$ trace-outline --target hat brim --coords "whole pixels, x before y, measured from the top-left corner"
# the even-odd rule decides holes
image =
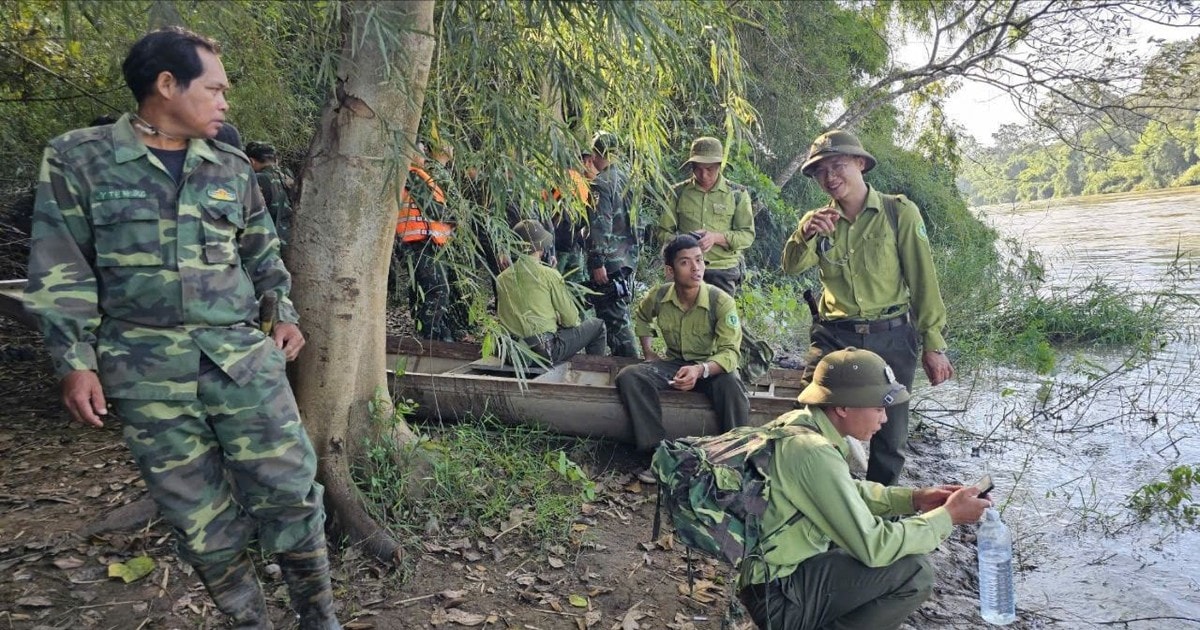
[[[872,385],[856,387],[839,388],[837,392],[816,383],[810,383],[797,398],[797,402],[804,404],[862,408],[889,407],[909,401],[911,396],[907,389],[898,383],[886,385]]]
[[[680,168],[685,169],[692,164],[720,164],[724,162],[723,157],[693,156],[683,163],[682,167]]]
[[[822,150],[816,154],[809,157],[801,168],[802,174],[808,177],[813,177],[812,172],[819,162],[827,158],[843,155],[865,158],[866,163],[862,173],[868,172],[874,168],[876,164],[876,159],[869,153],[864,150],[853,146],[839,145],[835,145]]]

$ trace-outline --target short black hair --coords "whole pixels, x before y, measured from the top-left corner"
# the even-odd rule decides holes
[[[679,252],[683,250],[700,247],[699,240],[690,234],[680,234],[675,237],[664,246],[662,252],[665,266],[672,266],[675,259]]]
[[[216,55],[220,55],[220,46],[216,41],[183,28],[172,26],[154,31],[144,36],[132,46],[122,65],[122,71],[127,85],[139,104],[150,94],[159,75],[163,72],[170,72],[183,88],[187,88],[190,83],[204,71],[198,52],[200,47]]]

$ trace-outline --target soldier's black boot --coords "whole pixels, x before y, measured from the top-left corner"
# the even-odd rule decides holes
[[[236,630],[274,630],[270,620],[263,593],[252,563],[246,553],[240,553],[229,562],[197,563],[193,565],[218,609],[230,617]]]
[[[299,616],[299,630],[343,630],[334,613],[333,596],[330,580],[330,567],[323,539],[319,548],[309,551],[295,551],[280,553],[277,558],[283,577],[288,586],[292,607]]]

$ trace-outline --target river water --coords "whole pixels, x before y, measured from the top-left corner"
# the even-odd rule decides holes
[[[1174,312],[1169,342],[1151,358],[1128,370],[1119,369],[1125,354],[1082,349],[1062,352],[1055,372],[1046,376],[1009,368],[986,368],[936,388],[918,386],[916,409],[940,430],[950,455],[990,472],[996,480],[995,498],[1014,534],[1018,565],[1018,607],[1039,626],[1058,628],[1124,627],[1142,629],[1200,628],[1200,526],[1180,529],[1160,520],[1141,521],[1125,506],[1129,496],[1146,483],[1162,479],[1164,471],[1181,464],[1200,465],[1200,337],[1197,333],[1198,309],[1189,305]],[[1200,299],[1200,189],[985,207],[978,213],[1001,234],[1043,254],[1047,285],[1079,288],[1098,276],[1127,291],[1131,300],[1144,299],[1166,288]]]

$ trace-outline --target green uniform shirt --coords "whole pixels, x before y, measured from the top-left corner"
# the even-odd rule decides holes
[[[108,397],[159,400],[194,400],[201,352],[243,386],[277,348],[257,326],[259,298],[271,291],[279,296],[278,322],[298,322],[297,314],[289,299],[290,276],[279,257],[279,243],[247,157],[228,146],[203,140],[190,140],[179,186],[131,128],[128,113],[115,124],[72,131],[52,140],[45,151],[34,212],[26,305],[40,318],[48,350],[60,376],[74,370],[96,370]]]
[[[802,562],[828,550],[832,541],[868,567],[884,567],[905,556],[930,552],[950,535],[953,524],[949,513],[942,507],[895,522],[883,517],[913,514],[912,488],[891,487],[852,478],[845,458],[848,452],[846,442],[819,407],[807,406],[780,416],[769,425],[800,424],[815,428],[819,433],[805,432],[778,440],[770,465],[768,505],[762,519],[762,532],[776,532],[765,540],[766,554],[747,558],[738,586],[762,583],[792,574]],[[790,526],[782,527],[797,511],[804,515]]]
[[[661,242],[666,243],[677,235],[700,230],[712,231],[724,234],[730,246],[715,245],[704,255],[707,267],[720,270],[738,267],[741,253],[753,244],[755,236],[754,220],[749,194],[744,187],[730,183],[722,174],[712,189],[706,192],[697,187],[692,178],[674,185],[675,205],[667,208],[659,219],[658,235]]]
[[[715,361],[728,373],[736,372],[739,364],[742,332],[734,299],[718,289],[715,335],[713,328],[713,319],[708,312],[711,302],[709,292],[715,289],[706,284],[701,284],[698,297],[690,310],[684,311],[672,284],[660,301],[658,286],[650,290],[639,303],[634,314],[634,329],[636,337],[652,337],[655,323],[666,345],[666,360]]]
[[[511,334],[522,339],[556,331],[560,328],[572,328],[580,325],[581,321],[577,304],[571,296],[560,273],[529,255],[521,255],[514,264],[499,274],[496,279],[497,314],[501,324]]]
[[[828,251],[818,253],[819,238],[803,239],[803,229],[816,211],[810,211],[802,217],[796,230],[784,246],[781,265],[786,273],[799,273],[817,264],[823,291],[818,307],[822,320],[854,319],[877,320],[911,310],[925,350],[940,350],[947,347],[942,332],[947,320],[925,225],[917,205],[906,199],[900,199],[898,217],[898,236],[894,231],[882,205],[882,195],[870,187],[864,209],[852,223],[843,216],[837,223]]]

